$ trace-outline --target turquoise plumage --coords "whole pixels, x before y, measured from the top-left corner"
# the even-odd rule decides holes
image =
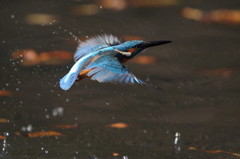
[[[96,80],[102,83],[106,82],[132,84],[136,83],[141,84],[146,83],[139,79],[125,67],[122,63],[125,59],[130,59],[146,48],[152,46],[163,44],[170,42],[171,41],[159,41],[149,42],[133,40],[134,41],[128,41],[124,42],[117,37],[112,35],[101,35],[103,36],[98,36],[85,41],[80,44],[74,56],[75,63],[71,69],[60,81],[60,87],[64,90],[68,90],[78,78],[81,74],[81,73],[85,71],[84,77],[86,76],[91,77],[92,80]]]

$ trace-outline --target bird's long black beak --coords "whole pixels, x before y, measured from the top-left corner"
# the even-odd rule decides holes
[[[150,47],[164,44],[170,43],[172,41],[148,41],[146,45],[148,46],[146,47]]]
[[[173,41],[149,41],[141,43],[138,47],[144,49],[150,47],[164,44],[170,43]]]

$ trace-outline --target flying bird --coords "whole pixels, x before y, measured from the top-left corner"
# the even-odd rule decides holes
[[[93,80],[95,80],[101,83],[107,82],[116,83],[134,84],[135,83],[142,84],[146,84],[145,82],[137,78],[127,67],[122,64],[135,56],[145,49],[149,47],[170,43],[172,41],[147,41],[137,40],[127,41],[123,41],[115,35],[103,35],[96,36],[80,43],[74,56],[75,63],[70,70],[60,81],[60,87],[64,90],[68,90],[73,85],[75,81],[79,81],[89,76]]]

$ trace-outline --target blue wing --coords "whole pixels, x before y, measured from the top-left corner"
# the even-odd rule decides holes
[[[101,56],[96,60],[89,64],[86,68],[87,70],[89,69],[93,69],[86,75],[89,76],[90,76],[92,80],[97,80],[97,81],[102,83],[105,82],[118,83],[133,84],[135,83],[144,84],[144,82],[137,78],[133,73],[129,72],[129,71],[125,66],[121,64],[117,58],[112,56]]]
[[[98,50],[106,47],[116,45],[121,43],[124,41],[122,41],[117,37],[112,35],[108,35],[104,34],[105,35],[102,35],[91,38],[90,39],[80,43],[76,52],[74,56],[74,60],[76,61],[80,59],[81,57],[85,56],[85,55]]]
[[[64,90],[68,90],[73,85],[76,80],[78,76],[78,75],[86,64],[87,63],[88,63],[91,58],[91,53],[96,52],[96,51],[109,46],[116,45],[121,43],[120,39],[115,36],[111,35],[107,35],[105,34],[106,35],[97,36],[90,39],[84,42],[81,42],[74,56],[74,59],[76,62],[71,69],[60,81],[60,87]]]

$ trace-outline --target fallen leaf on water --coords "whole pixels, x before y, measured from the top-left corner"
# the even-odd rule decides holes
[[[120,154],[115,152],[111,154],[113,155],[111,156],[119,156]]]
[[[26,49],[24,50],[20,50],[16,51],[12,54],[12,58],[15,59],[21,59],[21,65],[28,66],[40,64],[57,65],[65,64],[66,63],[72,60],[73,56],[73,53],[66,51],[61,50],[49,51],[38,53],[34,50],[30,49]]]
[[[202,150],[195,147],[189,147],[186,149],[190,150],[199,151],[213,154],[220,153],[229,154],[235,156],[240,157],[240,153],[236,153],[222,150],[217,149],[219,150]]]
[[[194,20],[197,21],[212,23],[216,23],[231,24],[240,24],[240,10],[232,10],[224,9],[208,11],[205,11],[198,9],[187,7],[182,9],[182,16],[188,19]]]
[[[157,63],[157,59],[155,57],[149,56],[137,56],[132,59],[128,61],[132,63],[145,64],[156,64]]]
[[[128,126],[128,124],[121,122],[117,122],[119,123],[115,123],[107,125],[107,127],[116,128],[122,129],[123,128],[127,128]]]
[[[86,5],[81,5],[72,7],[71,10],[71,14],[78,15],[94,15],[98,13],[99,11],[99,7],[95,4],[84,4]]]
[[[5,139],[7,138],[5,136],[1,136],[0,134],[0,139],[4,140]]]
[[[228,68],[218,68],[214,69],[204,70],[200,71],[201,74],[207,76],[221,76],[225,78],[229,78],[233,72],[235,70]]]
[[[174,6],[179,4],[179,0],[146,0],[148,1],[144,0],[137,0],[139,1],[134,0],[130,0],[129,2],[129,6],[130,5],[134,7],[159,7],[170,6]]]
[[[54,131],[40,131],[38,132],[27,132],[29,133],[16,132],[14,133],[18,136],[24,136],[32,138],[42,137],[55,136],[64,136],[62,133]]]
[[[24,66],[32,65],[36,65],[40,63],[42,61],[40,61],[38,53],[34,50],[30,49],[27,49],[23,50],[18,50],[14,52],[13,51],[12,58],[15,59],[22,59],[23,61],[22,60],[21,65],[26,65]]]
[[[59,21],[59,17],[55,15],[48,14],[36,13],[32,13],[34,14],[29,14],[24,17],[24,19],[27,24],[36,25],[50,25],[55,24]]]
[[[57,128],[63,128],[68,129],[73,128],[77,128],[79,126],[76,124],[72,124],[74,125],[56,125]]]
[[[28,133],[28,137],[35,138],[36,137],[51,136],[63,136],[63,134],[59,132],[53,131],[41,131],[39,132],[30,132]]]
[[[10,121],[8,119],[0,118],[0,123],[8,123]]]
[[[125,0],[101,0],[97,2],[99,3],[99,5],[103,7],[104,8],[105,8],[118,11],[125,9],[127,6],[127,1]]]
[[[72,60],[73,56],[74,55],[70,52],[64,51],[58,50],[60,51],[54,51],[42,52],[39,54],[39,58],[41,62],[42,63],[52,65],[64,64],[65,63]]]
[[[12,92],[11,91],[1,90],[0,91],[0,96],[11,96],[12,94]]]

